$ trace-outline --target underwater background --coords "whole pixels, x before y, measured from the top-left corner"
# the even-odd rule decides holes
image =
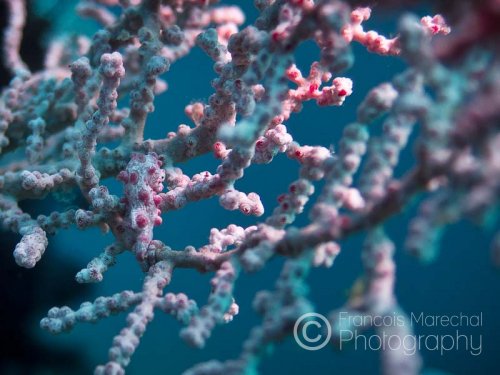
[[[0,374],[89,374],[97,364],[104,363],[113,338],[125,324],[125,314],[107,318],[96,324],[78,324],[70,334],[51,336],[39,328],[39,321],[50,307],[67,304],[73,308],[85,301],[129,289],[137,291],[141,288],[143,275],[131,253],[125,253],[118,258],[119,266],[109,269],[100,285],[80,286],[74,280],[74,274],[113,240],[111,234],[105,236],[95,229],[80,230],[69,229],[49,238],[49,249],[35,269],[28,270],[17,267],[12,256],[17,237],[0,232],[1,261],[0,280],[0,335],[4,349],[0,352]],[[475,357],[466,347],[441,354],[438,350],[421,351],[427,374],[500,374],[500,274],[491,263],[489,248],[494,229],[499,227],[497,219],[492,217],[490,228],[485,230],[468,221],[462,221],[446,229],[441,241],[440,252],[433,263],[423,264],[405,252],[403,246],[410,218],[414,216],[418,201],[414,201],[399,215],[386,223],[387,233],[396,245],[397,282],[396,293],[400,304],[408,314],[441,315],[482,315],[482,327],[458,327],[459,332],[481,342],[481,353]],[[236,285],[235,297],[241,311],[230,324],[217,327],[203,350],[191,349],[178,337],[180,323],[160,312],[156,313],[127,369],[127,374],[179,374],[197,363],[212,359],[236,359],[251,328],[261,322],[251,306],[256,291],[272,289],[282,264],[281,259],[275,259],[267,268],[255,274],[243,274]],[[355,60],[353,68],[342,74],[354,81],[354,91],[342,107],[318,108],[315,103],[306,102],[302,112],[293,115],[285,125],[299,143],[336,148],[344,126],[355,119],[356,108],[370,88],[389,80],[406,67],[399,58],[369,54],[362,46],[354,45]],[[188,120],[183,107],[195,100],[206,100],[213,91],[209,81],[215,77],[210,59],[197,47],[190,54],[174,64],[164,76],[169,86],[168,92],[155,98],[155,112],[148,117],[146,137],[159,138]],[[261,374],[379,374],[379,354],[370,350],[334,350],[329,346],[317,351],[306,351],[299,347],[292,337],[287,337],[263,362],[259,369]],[[215,198],[190,204],[181,210],[163,215],[164,224],[155,230],[155,237],[175,249],[206,244],[211,227],[221,228],[233,223],[246,227],[260,220],[223,210]],[[361,233],[342,243],[341,253],[331,268],[314,270],[309,277],[309,295],[317,313],[325,314],[343,305],[353,285],[362,273],[360,252],[363,238]],[[72,12],[73,1],[30,1],[30,17],[22,52],[29,64],[41,66],[44,41],[48,36],[73,30],[90,36],[97,26],[90,21],[78,19]],[[240,191],[257,192],[269,213],[275,205],[276,199],[298,175],[297,165],[280,154],[270,165],[253,165],[236,185]],[[210,287],[210,275],[200,275],[195,270],[176,270],[166,292],[183,292],[200,304],[205,303]],[[376,9],[367,25],[388,36],[395,32],[399,12],[381,14]],[[188,176],[203,170],[214,171],[218,164],[212,155],[207,155],[180,166]],[[319,55],[316,46],[305,43],[296,52],[297,65],[304,73]],[[29,212],[35,214],[57,209],[57,199],[25,202],[23,207]],[[456,327],[417,327],[415,334],[440,335],[455,335]],[[395,174],[399,176],[413,165],[413,151],[410,145],[404,152]],[[251,23],[257,13],[250,0],[239,4]],[[112,193],[121,193],[121,184],[107,179],[106,184]],[[307,210],[297,219],[296,226],[304,226],[307,222]],[[411,9],[421,16],[428,13],[428,7]],[[381,131],[379,122],[369,130],[375,134]],[[9,76],[1,70],[1,82],[4,86]],[[2,7],[2,26],[5,21],[5,11]],[[316,184],[316,192],[321,191],[321,184]]]

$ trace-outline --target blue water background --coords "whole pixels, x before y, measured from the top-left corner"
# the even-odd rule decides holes
[[[408,228],[408,219],[414,216],[417,200],[396,218],[388,222],[386,230],[396,245],[397,277],[396,291],[399,302],[406,311],[431,315],[475,314],[483,313],[483,327],[462,329],[460,333],[483,337],[482,354],[475,357],[464,350],[452,351],[443,355],[430,351],[422,352],[427,367],[455,374],[499,374],[498,356],[500,352],[498,313],[500,309],[500,276],[490,263],[489,251],[492,231],[484,232],[469,222],[461,222],[448,228],[442,240],[440,255],[433,264],[423,265],[405,253],[402,245]],[[127,374],[178,374],[197,363],[211,359],[232,359],[237,357],[251,328],[261,321],[251,307],[251,302],[257,290],[272,289],[282,264],[282,259],[275,259],[259,274],[243,274],[237,282],[235,296],[241,311],[231,324],[217,327],[204,350],[190,349],[178,336],[180,325],[171,317],[157,312],[127,370]],[[354,92],[342,107],[318,108],[315,103],[306,103],[302,112],[294,115],[285,125],[300,144],[331,146],[336,147],[344,126],[355,120],[356,107],[371,87],[389,80],[405,66],[399,59],[368,54],[362,47],[354,45],[356,61],[352,69],[342,74],[354,80]],[[212,92],[209,80],[215,77],[210,59],[197,47],[189,56],[174,64],[165,76],[170,90],[155,99],[156,111],[148,118],[146,137],[159,138],[183,123],[192,125],[184,114],[184,106],[195,100],[205,101]],[[315,352],[304,351],[290,338],[276,346],[273,355],[264,359],[260,368],[262,374],[378,374],[379,357],[377,352],[350,351],[336,352],[328,347]],[[232,222],[246,227],[261,220],[222,210],[216,198],[190,204],[182,210],[164,215],[164,224],[155,230],[155,236],[173,248],[181,249],[188,245],[199,247],[207,242],[211,227],[223,228]],[[326,314],[344,303],[349,289],[362,272],[360,254],[363,235],[357,235],[341,243],[343,250],[331,269],[314,269],[309,278],[310,296],[318,313]],[[78,325],[71,334],[52,337],[38,329],[38,321],[45,313],[34,308],[32,325],[39,339],[50,346],[76,346],[91,364],[105,363],[112,339],[125,325],[125,314],[109,318],[94,325]],[[235,187],[243,192],[258,192],[269,215],[276,203],[276,199],[298,175],[297,164],[280,154],[270,165],[252,165]],[[82,267],[112,241],[112,235],[103,236],[98,230],[79,231],[71,229],[50,238],[50,250],[62,258],[70,258]],[[93,289],[91,299],[101,295],[109,295],[127,289],[140,290],[143,277],[131,254],[124,254],[118,259],[118,264],[106,273],[104,281]],[[190,270],[177,270],[165,292],[185,292],[202,306],[208,299],[210,275],[202,275]],[[297,62],[306,76],[310,62],[318,59],[318,49],[311,43],[305,43],[296,53]],[[217,162],[210,154],[181,166],[188,175],[204,170],[215,172]],[[394,34],[396,27],[395,14],[374,17],[368,22],[369,26],[388,35]],[[400,175],[415,163],[410,146],[404,153],[395,174]],[[436,334],[455,333],[453,328],[418,329],[417,333]],[[248,0],[243,6],[249,20],[255,19],[256,12]],[[308,221],[306,212],[295,221],[297,226],[304,226]],[[120,193],[121,186],[112,181],[106,181],[114,192]],[[374,134],[380,134],[380,122],[369,130]],[[67,287],[72,288],[75,280],[67,280]],[[72,307],[77,307],[81,301],[77,299]]]

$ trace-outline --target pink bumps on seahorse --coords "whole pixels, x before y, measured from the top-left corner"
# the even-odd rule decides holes
[[[161,169],[162,163],[154,152],[146,155],[140,154],[133,154],[132,157],[125,170],[119,173],[118,177],[125,185],[125,198],[122,200],[126,207],[127,212],[126,217],[128,224],[134,233],[134,237],[131,241],[135,254],[140,259],[144,256],[148,246],[153,237],[153,227],[161,224],[162,220],[160,216],[160,211],[157,206],[161,201],[158,195],[163,189],[163,182],[165,178],[165,171]]]

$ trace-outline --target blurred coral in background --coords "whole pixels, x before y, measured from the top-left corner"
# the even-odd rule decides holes
[[[440,240],[448,226],[466,217],[483,228],[490,239],[492,263],[500,265],[500,237],[497,218],[500,183],[500,21],[500,1],[433,1],[437,14],[415,16],[400,10],[423,10],[411,2],[380,1],[371,9],[362,1],[318,0],[255,0],[252,20],[243,11],[249,6],[209,0],[81,0],[76,6],[77,15],[94,20],[98,26],[91,39],[80,33],[80,21],[69,22],[70,5],[29,4],[46,18],[34,17],[23,0],[4,0],[6,15],[3,44],[4,84],[0,99],[0,228],[20,235],[16,245],[2,231],[1,248],[9,247],[19,267],[32,268],[40,262],[56,232],[75,229],[89,233],[87,246],[92,245],[96,227],[110,242],[103,248],[90,248],[89,263],[70,278],[66,276],[74,261],[59,262],[56,271],[46,271],[69,284],[104,283],[106,272],[130,252],[143,275],[142,290],[126,290],[81,304],[79,308],[52,307],[39,326],[54,335],[72,330],[77,323],[93,323],[115,314],[127,312],[126,326],[112,340],[107,363],[97,366],[94,374],[123,374],[155,314],[170,314],[181,324],[180,337],[193,348],[204,348],[217,325],[232,324],[242,307],[236,297],[240,276],[267,272],[274,258],[282,261],[275,285],[255,294],[253,307],[262,318],[260,324],[249,332],[237,359],[191,363],[186,375],[256,373],[274,345],[293,333],[297,320],[316,309],[309,293],[307,277],[322,268],[334,268],[347,239],[362,232],[364,243],[361,253],[364,272],[344,306],[330,304],[331,345],[342,343],[341,316],[363,316],[373,323],[357,328],[374,330],[381,337],[404,337],[414,334],[410,324],[378,326],[373,319],[394,316],[410,319],[395,294],[395,247],[386,224],[417,202],[419,207],[410,223],[405,244],[407,251],[424,263],[439,257]],[[406,68],[368,91],[347,123],[341,125],[342,135],[326,140],[331,146],[301,144],[290,122],[305,106],[314,105],[314,113],[348,104],[358,84],[347,76],[356,59],[353,49],[361,47],[370,53],[402,60]],[[212,95],[205,99],[187,99],[184,112],[191,123],[174,125],[167,110],[153,118],[156,104],[167,90],[178,65],[198,48],[213,61]],[[205,245],[192,245],[194,226],[177,229],[184,238],[181,249],[161,235],[165,227],[175,227],[174,212],[216,197],[221,209],[256,218],[210,229]],[[256,181],[257,192],[246,190],[243,176],[258,164],[269,165],[281,156],[296,164],[297,173],[272,207],[260,196],[277,182],[265,179]],[[382,374],[419,374],[424,365],[420,354],[391,349],[389,341],[380,352]],[[169,290],[169,283],[188,268],[211,276],[207,302]],[[387,35],[368,26],[372,13],[394,10],[397,4],[397,28]],[[315,58],[308,56],[308,70],[303,69],[301,46],[313,43],[319,52]],[[1,287],[24,294],[25,283],[8,276]],[[200,71],[192,71],[184,86],[211,79]],[[200,157],[209,157],[216,167],[196,170]],[[409,148],[414,150],[412,163],[401,163],[401,155]],[[16,307],[25,314],[40,303],[35,297],[28,306]],[[50,302],[51,292],[45,287],[43,305]],[[203,220],[212,226],[213,217],[202,211]],[[53,16],[52,33],[42,33]],[[76,296],[79,292],[72,286],[63,293]],[[34,199],[47,204],[33,210]],[[148,138],[149,127],[161,135]],[[315,115],[306,121],[322,121]],[[48,45],[43,53],[43,34]],[[5,296],[1,303],[12,306]]]

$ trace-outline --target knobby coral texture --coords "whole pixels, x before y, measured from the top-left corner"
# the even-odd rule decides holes
[[[237,319],[238,303],[233,296],[240,273],[264,272],[271,258],[286,259],[274,288],[256,294],[254,307],[262,316],[262,324],[251,331],[238,359],[194,364],[186,375],[254,373],[271,346],[292,334],[295,321],[314,307],[307,295],[306,276],[317,267],[332,267],[345,239],[358,231],[366,233],[362,257],[367,287],[342,308],[349,313],[380,316],[405,313],[394,294],[394,246],[384,229],[384,221],[400,212],[417,195],[425,197],[410,227],[406,243],[409,252],[425,262],[436,257],[439,238],[445,226],[466,216],[481,224],[498,202],[500,183],[500,62],[498,52],[500,7],[499,1],[456,1],[459,13],[446,6],[442,15],[402,15],[391,38],[365,27],[372,9],[336,0],[255,0],[258,18],[248,21],[237,5],[218,4],[218,0],[82,0],[76,9],[81,16],[96,19],[102,27],[91,39],[76,35],[51,40],[43,70],[31,72],[19,53],[26,13],[23,0],[5,0],[10,15],[3,42],[3,58],[13,77],[0,98],[0,157],[5,161],[0,168],[0,222],[2,229],[18,233],[21,239],[13,251],[16,264],[31,269],[41,259],[52,236],[69,227],[99,227],[114,240],[75,275],[78,283],[102,282],[109,267],[118,267],[121,253],[132,252],[144,274],[142,290],[128,290],[81,304],[80,308],[53,307],[41,321],[41,328],[55,334],[69,331],[78,323],[92,323],[116,313],[127,313],[126,325],[111,343],[108,362],[97,366],[94,374],[123,374],[155,313],[168,313],[181,323],[180,337],[194,347],[203,348],[216,326]],[[206,246],[175,249],[155,238],[155,232],[169,225],[169,212],[201,200],[217,197],[222,210],[239,210],[242,215],[264,216],[264,207],[257,193],[238,190],[238,182],[252,165],[270,163],[281,153],[297,163],[297,177],[278,198],[276,207],[266,207],[265,218],[246,228],[234,224],[211,230]],[[374,54],[397,56],[406,62],[407,70],[371,90],[353,115],[353,122],[344,126],[342,138],[333,140],[335,149],[296,143],[286,121],[308,101],[314,101],[318,111],[324,106],[341,106],[353,92],[353,81],[340,75],[354,63],[351,46],[358,43]],[[144,139],[144,131],[156,97],[166,90],[170,66],[179,63],[193,48],[201,48],[212,60],[216,78],[211,83],[214,91],[206,102],[193,101],[184,109],[192,124],[182,125],[162,139]],[[207,303],[200,305],[186,295],[168,292],[170,280],[185,268],[213,274]],[[33,217],[19,207],[21,201],[71,193],[76,189],[87,204]],[[417,374],[422,365],[420,357],[388,349],[381,351],[382,370],[387,374]],[[415,126],[419,130],[414,142],[416,164],[399,179],[392,174]],[[219,160],[217,169],[186,176],[181,168],[185,163],[206,153]],[[298,46],[307,41],[316,43],[321,55],[303,72],[294,63]],[[291,226],[307,205],[311,206],[308,226]],[[121,181],[124,190],[120,196],[111,194],[106,184],[113,179]],[[332,306],[333,345],[338,337],[338,311]],[[500,263],[500,234],[492,242],[493,259]],[[391,335],[408,335],[407,327],[390,327]],[[373,123],[383,128],[380,136],[371,136]],[[321,192],[309,202],[320,180]]]

